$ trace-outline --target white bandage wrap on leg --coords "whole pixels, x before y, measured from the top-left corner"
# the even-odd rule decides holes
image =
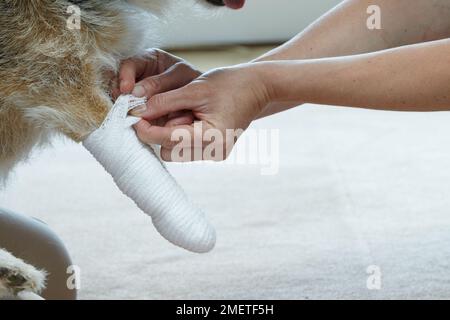
[[[206,253],[214,248],[216,237],[215,230],[206,219],[205,215],[190,201],[185,193],[166,169],[153,149],[140,142],[132,126],[140,120],[137,118],[128,116],[129,111],[139,105],[145,104],[145,100],[135,98],[131,96],[121,96],[117,101],[100,128],[91,134],[83,143],[85,147],[100,163],[113,178],[115,182],[122,192],[133,200],[139,208],[151,217],[154,225],[160,234],[170,242],[187,250],[199,253]]]

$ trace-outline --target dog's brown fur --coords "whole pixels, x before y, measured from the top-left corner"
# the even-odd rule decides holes
[[[77,1],[59,0],[1,0],[0,5],[0,109],[0,174],[8,173],[19,160],[25,159],[35,145],[47,141],[49,135],[53,132],[61,133],[76,141],[80,141],[99,126],[105,117],[112,105],[109,95],[111,80],[110,74],[116,72],[122,59],[138,54],[145,48],[154,45],[151,38],[156,19],[130,3],[145,7],[146,11],[161,10],[175,0],[96,0],[78,1],[81,10],[81,30],[74,30],[67,27],[69,16],[67,9]]]

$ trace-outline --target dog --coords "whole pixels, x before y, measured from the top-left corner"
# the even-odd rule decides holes
[[[147,48],[154,46],[159,35],[157,29],[159,23],[158,16],[172,7],[191,2],[189,5],[240,7],[244,0],[1,0],[0,5],[0,115],[0,180],[4,181],[11,170],[21,161],[27,159],[34,147],[45,144],[53,134],[62,134],[77,142],[83,141],[89,134],[99,127],[113,105],[109,92],[114,85],[111,75],[116,74],[122,60],[140,54]]]
[[[201,5],[202,7],[225,6],[236,9],[242,6],[245,0],[0,0],[0,116],[0,187],[7,179],[8,175],[19,162],[26,160],[35,147],[45,145],[54,134],[61,134],[79,143],[100,127],[114,104],[110,92],[117,85],[114,80],[122,60],[143,54],[146,48],[154,47],[159,37],[158,31],[159,17],[165,12],[170,12],[172,7]],[[45,286],[45,272],[38,270],[22,261],[0,247],[0,298],[36,298]],[[22,293],[27,296],[14,296]]]

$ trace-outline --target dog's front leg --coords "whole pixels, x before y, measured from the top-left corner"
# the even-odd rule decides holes
[[[47,126],[65,134],[77,142],[81,142],[100,163],[112,177],[122,192],[132,199],[142,211],[149,215],[160,234],[173,244],[194,252],[202,253],[210,251],[215,245],[215,231],[206,219],[204,215],[189,199],[163,165],[153,150],[139,141],[132,126],[138,119],[127,116],[133,105],[133,96],[121,96],[114,105],[101,89],[94,90],[94,85],[76,91],[63,94],[67,99],[60,98],[60,105],[51,107],[39,107],[30,109],[27,114],[39,126]]]
[[[34,146],[39,142],[45,139],[45,133],[26,119],[25,114],[14,105],[6,103],[0,99],[0,187],[2,187],[9,174],[18,163],[23,160],[26,160]]]
[[[191,251],[201,253],[210,251],[215,245],[215,231],[206,219],[204,214],[191,202],[184,192],[161,163],[154,150],[139,141],[132,127],[139,119],[128,116],[129,111],[135,107],[142,105],[145,101],[129,96],[121,96],[117,101],[101,126],[84,140],[84,145],[112,176],[120,189],[136,203],[141,210],[150,215],[156,228],[161,235],[174,244]]]

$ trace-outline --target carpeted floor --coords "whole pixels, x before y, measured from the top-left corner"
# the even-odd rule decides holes
[[[64,239],[76,262],[82,269],[81,299],[315,299],[450,298],[449,250],[450,244],[450,113],[419,114],[378,112],[308,105],[255,123],[254,128],[280,129],[280,171],[276,176],[262,176],[258,165],[209,164],[205,165],[169,165],[170,169],[188,192],[206,211],[218,230],[218,246],[210,255],[194,255],[173,247],[155,233],[148,218],[138,212],[135,206],[120,194],[110,179],[81,146],[66,142],[57,142],[54,148],[36,155],[32,163],[20,167],[8,188],[0,195],[0,206],[40,218],[48,223]],[[205,68],[244,61],[266,48],[236,49],[182,54]],[[376,265],[381,271],[381,290],[368,290],[366,283],[368,278],[367,267]]]

